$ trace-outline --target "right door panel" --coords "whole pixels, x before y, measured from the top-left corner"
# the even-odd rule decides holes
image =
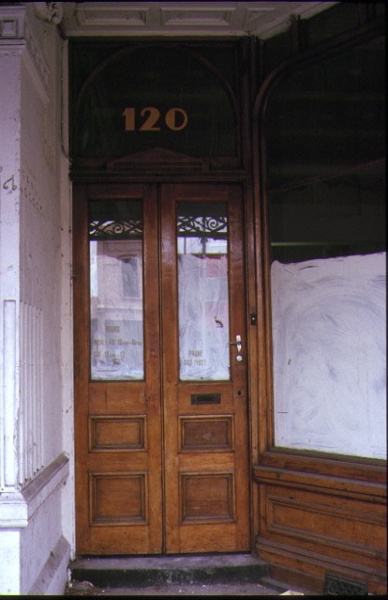
[[[163,185],[161,192],[161,227],[163,375],[165,499],[165,549],[167,553],[248,551],[250,547],[249,532],[248,421],[247,402],[247,368],[245,318],[245,278],[243,244],[243,219],[241,189],[232,185],[179,185]]]

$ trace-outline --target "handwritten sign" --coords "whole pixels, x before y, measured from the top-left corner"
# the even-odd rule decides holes
[[[106,379],[142,379],[144,375],[143,356],[143,326],[142,321],[116,320],[106,320],[103,314],[99,319],[95,319],[92,328],[92,351],[91,355],[92,363],[92,378],[97,380]]]
[[[202,358],[203,351],[198,349],[189,349],[189,358],[187,358],[183,359],[183,364],[186,366],[202,366],[202,367],[206,366],[206,359]]]

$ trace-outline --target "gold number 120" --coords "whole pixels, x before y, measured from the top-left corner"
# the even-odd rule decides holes
[[[162,130],[163,119],[160,110],[155,107],[146,107],[140,110],[140,119],[136,116],[136,109],[133,107],[129,107],[124,110],[123,115],[125,118],[125,131],[152,131],[154,132]],[[168,129],[172,131],[181,131],[186,128],[188,121],[188,116],[186,111],[181,108],[175,107],[168,110],[164,116],[164,122]],[[137,125],[137,121],[141,119],[142,119],[141,123]]]

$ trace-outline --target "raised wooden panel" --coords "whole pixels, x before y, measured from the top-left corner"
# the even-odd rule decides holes
[[[117,416],[91,416],[89,421],[90,441],[90,451],[107,450],[145,450],[146,434],[145,430],[146,424],[146,416],[135,417]]]
[[[90,477],[91,515],[91,525],[112,525],[145,523],[147,519],[147,500],[146,477],[146,473],[126,474],[116,474],[94,473]]]
[[[207,417],[185,417],[179,418],[179,435],[180,433],[179,446],[181,451],[232,451],[234,446],[233,437],[233,416]]]
[[[201,521],[232,521],[234,518],[234,485],[232,473],[219,473],[215,474],[182,474],[180,478],[181,504],[182,515],[181,520],[183,523]]]
[[[375,507],[372,512],[370,506],[354,501],[347,502],[337,501],[331,497],[303,492],[292,492],[276,490],[276,494],[272,492],[267,495],[268,517],[268,530],[296,538],[327,545],[331,547],[341,548],[375,556],[377,544],[382,550],[385,542],[382,527],[382,511]]]
[[[268,532],[279,537],[297,540],[307,548],[313,550],[317,548],[317,544],[327,547],[325,552],[338,556],[340,550],[349,558],[349,552],[362,554],[366,558],[373,558],[379,553],[384,551],[386,540],[384,528],[385,512],[383,506],[350,499],[345,500],[328,494],[283,488],[275,486],[268,486],[265,490],[265,510]]]
[[[261,558],[268,561],[278,569],[278,576],[296,585],[322,591],[327,573],[334,573],[341,578],[363,583],[367,582],[369,593],[381,593],[386,587],[386,505],[382,498],[378,499],[371,494],[368,501],[365,495],[359,498],[342,495],[335,495],[329,485],[322,491],[300,483],[299,489],[290,486],[259,484],[261,520],[261,532],[257,540],[257,548]],[[304,572],[298,571],[302,559]]]
[[[145,414],[147,411],[147,406],[146,395],[144,389],[144,382],[89,382],[89,404],[90,414],[98,415],[99,414],[110,415],[121,414]],[[127,386],[130,385],[130,394]]]

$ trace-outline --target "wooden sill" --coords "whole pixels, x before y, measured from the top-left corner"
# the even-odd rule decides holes
[[[295,451],[282,449],[270,449],[260,456],[258,463],[253,466],[253,479],[259,483],[275,483],[295,487],[317,487],[323,491],[327,489],[328,493],[338,493],[342,495],[356,494],[386,498],[386,461],[380,460],[330,455],[325,457],[320,453]]]

